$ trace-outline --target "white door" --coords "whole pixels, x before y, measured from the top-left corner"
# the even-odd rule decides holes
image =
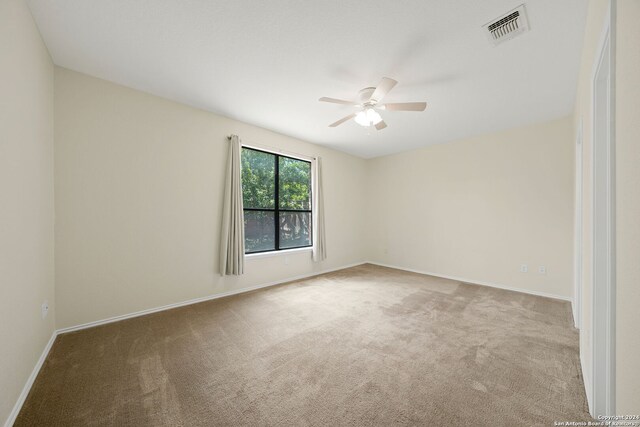
[[[615,194],[614,171],[614,108],[613,95],[613,49],[611,35],[611,23],[608,26],[603,39],[593,80],[593,228],[592,335],[592,358],[593,362],[592,403],[591,413],[595,417],[602,415],[613,415],[615,411],[615,285],[614,198]],[[615,21],[610,18],[609,23]]]

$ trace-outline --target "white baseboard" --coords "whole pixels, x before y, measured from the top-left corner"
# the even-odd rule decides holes
[[[331,269],[324,270],[296,276],[252,286],[214,294],[207,296],[188,300],[126,314],[99,320],[65,328],[57,329],[58,334],[76,331],[119,321],[184,306],[234,295],[293,281],[307,278],[365,264],[365,262],[359,262]]]
[[[14,423],[26,399],[37,376],[44,363],[53,344],[57,336],[57,331],[53,331],[52,335],[25,384],[21,393],[10,414],[5,423],[5,427],[11,427]]]
[[[537,291],[521,289],[493,283],[469,279],[429,272],[402,267],[371,261],[367,261],[367,263],[384,267],[396,269],[415,273],[438,277],[478,285],[490,287],[522,293],[539,296],[556,299],[572,302],[572,298]]]

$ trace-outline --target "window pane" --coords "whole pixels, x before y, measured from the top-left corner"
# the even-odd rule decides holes
[[[311,210],[311,166],[309,162],[283,157],[279,157],[279,207],[282,209],[298,209]]]
[[[273,250],[275,249],[274,212],[266,211],[244,211],[244,218],[245,244],[245,253]]]
[[[280,244],[280,249],[308,246],[311,246],[311,214],[308,212],[281,212],[279,220]]]
[[[274,202],[275,196],[275,155],[245,148],[243,148],[241,157],[242,167],[243,202],[245,208],[261,208],[272,209],[276,206]]]

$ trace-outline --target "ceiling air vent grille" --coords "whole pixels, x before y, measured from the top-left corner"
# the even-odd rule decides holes
[[[511,39],[529,30],[529,24],[527,18],[524,4],[483,26],[490,41],[495,45]]]

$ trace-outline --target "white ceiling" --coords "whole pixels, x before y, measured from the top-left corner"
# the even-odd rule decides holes
[[[562,117],[571,113],[574,103],[587,3],[582,0],[528,0],[526,4],[531,31],[494,48],[486,38],[480,26],[521,4],[521,0],[348,0],[301,1],[297,0],[54,0],[29,0],[31,10],[56,64],[298,138],[369,158],[511,127]],[[400,81],[385,102],[428,101],[426,112],[382,112],[389,127],[379,132],[358,126],[352,121],[333,129],[326,126],[351,112],[352,107],[317,102],[320,96],[355,99],[359,89],[376,85],[383,75]]]

